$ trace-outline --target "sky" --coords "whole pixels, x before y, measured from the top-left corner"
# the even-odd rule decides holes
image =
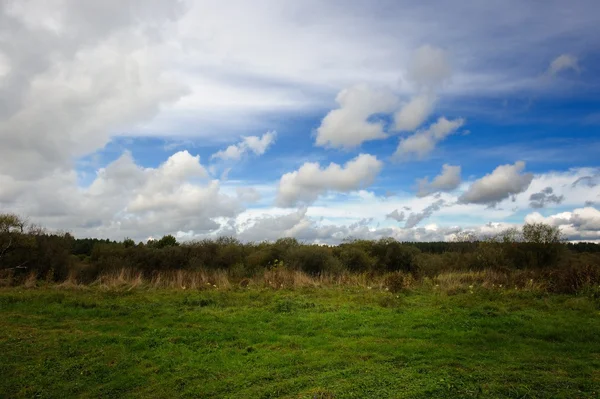
[[[526,223],[543,222],[560,228],[567,240],[600,242],[600,7],[595,0],[533,2],[456,0],[450,2],[267,0],[176,1],[170,0],[0,0],[0,212],[15,212],[53,231],[68,231],[78,237],[145,240],[173,233],[181,242],[230,235],[247,242],[293,237],[305,242],[335,244],[346,240],[391,237],[403,241],[453,240],[462,233],[491,234]]]

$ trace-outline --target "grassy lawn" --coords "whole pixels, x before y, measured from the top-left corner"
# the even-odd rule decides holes
[[[480,397],[503,398],[591,398],[600,397],[600,302],[593,298],[485,290],[448,296],[427,290],[395,295],[387,292],[355,288],[289,290],[190,291],[136,289],[123,291],[9,288],[0,290],[0,397],[89,398],[155,397],[160,398],[433,398]]]

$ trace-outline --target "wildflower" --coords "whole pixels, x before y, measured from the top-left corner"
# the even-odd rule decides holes
[[[469,288],[472,289],[473,289],[473,285],[469,285]]]
[[[370,290],[373,288],[369,286],[366,288]]]

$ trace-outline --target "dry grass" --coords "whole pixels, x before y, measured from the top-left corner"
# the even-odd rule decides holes
[[[419,289],[432,290],[450,295],[472,291],[478,289],[564,292],[557,291],[551,274],[528,270],[518,270],[502,271],[491,269],[476,271],[460,271],[444,272],[432,277],[415,278],[411,275],[398,272],[379,275],[345,272],[337,274],[324,274],[313,276],[300,271],[283,268],[271,268],[248,278],[236,278],[222,270],[206,270],[192,271],[180,270],[157,272],[150,277],[146,276],[141,272],[125,268],[102,274],[92,284],[83,284],[78,280],[76,272],[71,272],[66,280],[53,286],[57,288],[79,288],[96,287],[109,290],[130,290],[138,288],[155,289],[208,290],[225,290],[255,288],[270,289],[276,290],[344,286],[371,289],[388,290],[395,292],[402,290]],[[10,273],[0,278],[0,286],[21,285],[27,289],[49,284],[46,279],[41,279],[33,272],[17,282]],[[585,280],[581,278],[576,290],[594,286],[596,279]]]

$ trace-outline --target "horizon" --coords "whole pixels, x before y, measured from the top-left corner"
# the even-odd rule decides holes
[[[428,1],[413,5],[389,1],[255,2],[228,1],[219,3],[158,0],[142,5],[134,0],[94,2],[9,0],[0,4],[0,213],[13,212],[54,231],[68,231],[76,237],[142,241],[171,234],[180,242],[227,236],[254,242],[290,237],[309,243],[338,244],[347,238],[372,239],[391,237],[399,241],[450,241],[460,232],[488,235],[536,221],[558,227],[568,241],[600,242],[600,78],[594,73],[600,66],[600,14],[596,2],[527,4],[511,0],[493,5],[461,0],[443,7]]]

